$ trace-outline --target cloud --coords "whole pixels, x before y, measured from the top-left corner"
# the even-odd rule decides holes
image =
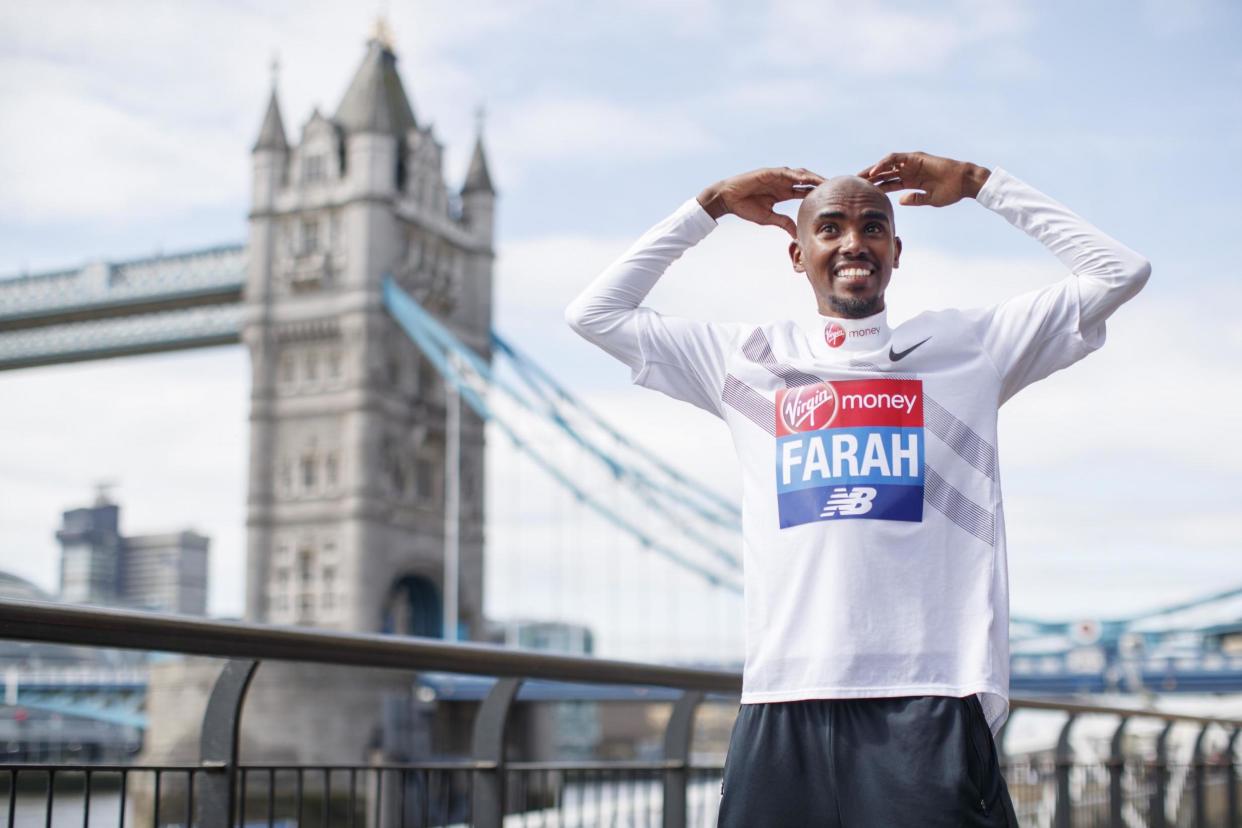
[[[761,38],[763,59],[779,65],[809,65],[823,62],[837,66],[853,74],[884,76],[936,72],[971,47],[1023,32],[1030,22],[1023,2],[986,3],[979,0],[959,0],[950,9],[930,11],[919,5],[901,8],[834,0],[809,4],[796,0],[775,0],[765,13],[766,29]]]
[[[567,96],[524,99],[499,107],[489,129],[499,166],[515,174],[531,162],[563,160],[584,162],[601,159],[649,160],[678,157],[714,146],[714,138],[685,112],[657,108],[648,105],[630,106],[606,98]]]

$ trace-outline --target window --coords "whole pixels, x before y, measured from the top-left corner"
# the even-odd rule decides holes
[[[288,384],[293,383],[295,376],[295,362],[292,355],[286,355],[281,358],[280,378],[281,382]]]
[[[325,466],[326,482],[329,487],[334,487],[337,485],[338,473],[338,461],[335,453],[329,453],[327,457]]]
[[[293,470],[292,463],[286,459],[281,462],[280,473],[280,480],[282,489],[287,492],[291,490],[293,486]]]
[[[316,485],[316,467],[314,455],[308,454],[303,456],[301,462],[303,486],[305,490],[313,490]]]
[[[306,379],[310,381],[316,380],[318,376],[318,362],[316,353],[312,351],[306,354],[305,361],[305,369]]]
[[[300,551],[299,558],[299,575],[301,580],[304,584],[309,582],[313,579],[314,557],[314,553],[310,548],[305,548]]]
[[[416,463],[416,486],[417,496],[423,500],[429,501],[434,499],[434,488],[435,470],[431,461],[419,458]]]
[[[340,377],[341,371],[341,360],[339,352],[333,351],[329,353],[327,361],[328,365],[328,376],[332,379],[336,379]]]
[[[319,220],[311,219],[302,222],[302,252],[304,255],[316,252],[319,248]]]
[[[310,155],[305,158],[303,164],[303,179],[305,183],[313,183],[323,181],[326,177],[327,168],[325,155]]]

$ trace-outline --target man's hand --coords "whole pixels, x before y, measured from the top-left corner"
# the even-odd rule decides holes
[[[822,176],[804,169],[777,167],[756,170],[726,179],[710,186],[699,194],[698,201],[713,219],[718,219],[728,212],[755,223],[783,227],[792,237],[797,238],[796,224],[790,217],[774,211],[773,207],[778,202],[802,198],[812,189],[825,181]]]
[[[899,201],[903,205],[911,206],[926,205],[938,207],[947,206],[967,197],[975,198],[990,174],[990,170],[980,166],[919,152],[909,153],[890,153],[874,165],[860,172],[860,176],[870,181],[886,193],[901,190],[916,190],[902,196]]]

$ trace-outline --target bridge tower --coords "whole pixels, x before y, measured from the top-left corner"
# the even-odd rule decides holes
[[[387,315],[381,304],[381,278],[387,273],[478,351],[488,354],[492,290],[494,192],[480,132],[462,190],[450,192],[443,173],[443,145],[415,115],[397,69],[397,59],[384,28],[379,27],[333,116],[313,111],[294,146],[287,140],[275,86],[252,154],[253,174],[243,336],[251,354],[252,384],[248,512],[247,619],[257,622],[312,625],[330,629],[440,635],[445,523],[446,390],[440,376]],[[482,636],[483,424],[468,408],[461,419],[460,637]]]

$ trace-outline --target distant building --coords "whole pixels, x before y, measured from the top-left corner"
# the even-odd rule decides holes
[[[69,602],[122,607],[180,614],[206,615],[207,603],[209,538],[191,531],[126,537],[121,535],[119,527],[120,507],[112,502],[101,492],[93,506],[63,512],[61,528],[55,534],[62,547],[60,599]]]
[[[505,646],[531,650],[579,655],[591,655],[594,651],[594,637],[590,628],[584,625],[555,621],[525,620],[515,620],[497,623],[503,631],[503,642]]]

